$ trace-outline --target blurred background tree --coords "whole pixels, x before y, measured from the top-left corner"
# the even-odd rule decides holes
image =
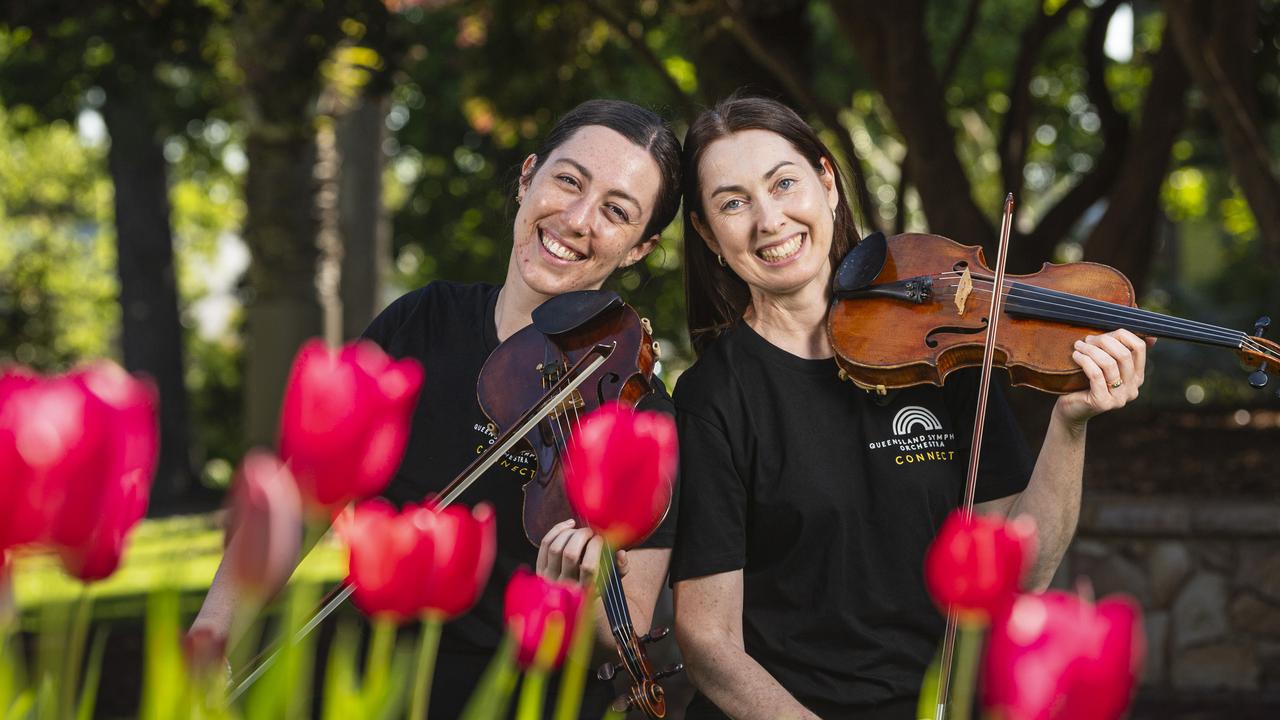
[[[697,111],[740,87],[786,100],[819,127],[844,166],[867,229],[927,231],[990,246],[1005,191],[1019,194],[1013,270],[1030,271],[1046,260],[1096,260],[1117,266],[1135,281],[1143,306],[1246,330],[1260,313],[1280,308],[1280,223],[1275,202],[1280,76],[1280,1],[1216,4],[1202,0],[969,0],[960,3],[799,0],[579,1],[548,4],[507,1],[123,0],[105,4],[15,2],[0,11],[0,233],[0,358],[56,369],[104,353],[157,377],[166,400],[166,466],[156,512],[199,500],[193,476],[218,486],[248,443],[270,441],[288,360],[303,336],[352,337],[391,297],[436,278],[501,281],[508,256],[515,170],[560,114],[588,97],[622,97],[665,113],[681,132]],[[658,252],[612,281],[658,328],[669,383],[691,360],[683,318],[680,226],[674,223]],[[1260,403],[1230,355],[1162,342],[1154,351],[1145,403]]]

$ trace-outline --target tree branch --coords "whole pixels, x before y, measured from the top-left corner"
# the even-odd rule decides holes
[[[1250,73],[1244,72],[1227,72],[1228,67],[1238,71],[1247,66],[1250,43],[1241,42],[1238,28],[1252,26],[1249,16],[1257,10],[1250,4],[1244,3],[1225,6],[1188,0],[1166,0],[1164,6],[1174,41],[1197,86],[1205,96],[1208,108],[1221,134],[1231,170],[1252,210],[1271,261],[1280,264],[1280,204],[1275,201],[1280,195],[1280,181],[1274,173],[1272,161],[1255,112],[1256,103],[1252,102]],[[1246,4],[1244,23],[1238,21],[1237,15]]]
[[[981,0],[970,0],[962,26],[953,41],[952,46],[947,55],[946,61],[943,67],[941,80],[944,87],[950,84],[955,74],[961,56],[967,47],[976,26],[976,22],[980,13]]]
[[[1087,74],[1086,91],[1093,105],[1097,108],[1104,140],[1104,148],[1099,154],[1093,169],[1083,176],[1044,216],[1022,244],[1016,255],[1020,262],[1025,260],[1038,261],[1050,255],[1055,245],[1062,240],[1085,212],[1112,189],[1120,171],[1130,137],[1129,118],[1117,111],[1105,81],[1105,54],[1104,49],[1106,29],[1111,17],[1119,3],[1115,0],[1110,0],[1095,11],[1085,36],[1083,50]],[[1156,85],[1154,80],[1147,93]]]
[[[1053,15],[1044,14],[1043,4],[1039,4],[1037,16],[1022,33],[1014,74],[1009,90],[1010,108],[1006,114],[997,148],[1001,166],[1002,189],[1020,197],[1023,185],[1023,172],[1028,141],[1028,130],[1031,114],[1031,101],[1029,84],[1038,56],[1046,40],[1076,6],[1080,4],[1081,0],[1067,0]],[[1110,0],[1098,11],[1108,18],[1118,4],[1117,0]]]
[[[586,6],[605,21],[618,34],[623,37],[644,62],[653,67],[678,103],[686,117],[691,120],[697,113],[697,104],[694,98],[684,91],[643,37],[643,33],[635,34],[631,32],[627,19],[598,0],[585,0]]]

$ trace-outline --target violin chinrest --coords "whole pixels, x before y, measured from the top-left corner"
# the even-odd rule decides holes
[[[842,293],[855,291],[870,286],[883,269],[887,256],[887,243],[884,233],[877,231],[864,239],[850,251],[841,262],[835,274],[834,289],[837,296]]]
[[[609,310],[623,306],[623,301],[617,293],[609,290],[585,290],[568,292],[549,299],[532,311],[532,321],[535,328],[545,335],[557,335],[572,331],[578,328]]]

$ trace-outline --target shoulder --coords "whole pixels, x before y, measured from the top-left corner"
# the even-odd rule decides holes
[[[362,336],[385,346],[404,328],[412,326],[438,324],[441,317],[456,317],[471,323],[471,315],[482,316],[491,295],[497,290],[497,286],[485,283],[459,283],[437,279],[427,285],[404,294],[389,304],[367,327]]]
[[[687,412],[705,417],[716,414],[718,408],[736,394],[738,367],[742,359],[740,350],[735,342],[733,330],[720,336],[706,348],[694,364],[678,378],[673,395],[673,400],[678,412]]]

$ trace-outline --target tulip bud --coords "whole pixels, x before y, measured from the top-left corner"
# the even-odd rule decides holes
[[[982,696],[985,709],[1006,720],[1038,720],[1046,717],[1061,720],[1113,720],[1122,716],[1129,705],[1145,651],[1139,610],[1129,598],[1109,597],[1095,605],[1068,593],[1054,591],[1019,596],[1007,612],[993,623],[984,661]]]
[[[155,389],[150,383],[135,379],[112,363],[100,362],[69,374],[47,379],[12,371],[0,379],[0,466],[7,476],[0,483],[0,548],[40,541],[57,547],[67,571],[85,581],[103,579],[117,568],[128,531],[145,515],[158,449]]]
[[[422,367],[414,360],[394,361],[369,341],[349,344],[336,351],[328,350],[320,340],[306,342],[295,357],[282,405],[279,442],[280,456],[288,463],[305,500],[312,507],[332,511],[354,500],[373,496],[384,488],[400,464],[422,380]]]
[[[1021,580],[1035,553],[1035,523],[1029,516],[1010,521],[955,511],[947,518],[927,551],[925,563],[926,583],[932,596],[941,608],[953,607],[962,614],[984,624],[993,617],[1001,615],[1013,601],[1019,591]]]
[[[507,586],[504,604],[504,616],[509,631],[516,635],[517,663],[526,670],[537,661],[541,664],[549,660],[550,668],[558,668],[563,662],[571,646],[585,595],[583,589],[576,584],[555,582],[541,577],[523,567],[516,571]],[[548,637],[548,624],[553,625],[552,632]]]
[[[297,562],[300,551],[303,521],[300,496],[288,468],[269,451],[254,450],[244,458],[233,487],[232,521],[228,533],[227,554],[230,568],[237,585],[261,600],[265,600],[286,583]]]
[[[573,509],[593,530],[603,535],[616,547],[627,547],[642,540],[654,531],[668,512],[678,463],[675,423],[665,414],[653,412],[636,412],[617,403],[602,406],[586,417],[574,431],[564,463],[566,493]]]
[[[343,532],[350,548],[349,583],[354,587],[354,601],[361,610],[370,616],[385,616],[399,622],[427,613],[434,613],[448,619],[466,612],[476,602],[488,579],[496,552],[496,522],[492,508],[482,504],[471,511],[456,505],[444,510],[411,505],[398,513],[387,501],[376,499],[359,504],[350,520],[344,523]]]

